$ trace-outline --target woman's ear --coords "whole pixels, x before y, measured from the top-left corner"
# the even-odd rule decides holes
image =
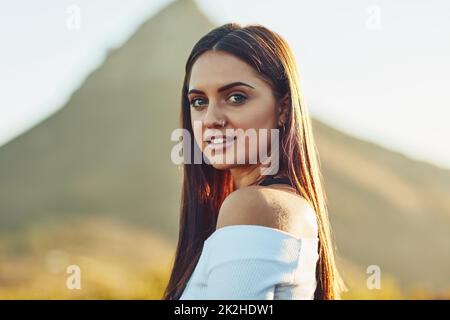
[[[287,92],[287,94],[281,98],[279,103],[278,104],[278,125],[279,127],[283,127],[286,123],[288,119],[289,114],[291,107],[291,103],[290,96]]]

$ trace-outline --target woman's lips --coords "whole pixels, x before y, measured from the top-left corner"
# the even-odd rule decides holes
[[[224,150],[227,149],[233,145],[235,140],[236,140],[236,137],[230,137],[226,139],[225,140],[225,137],[221,138],[213,139],[211,141],[207,141],[207,146],[205,147],[215,151],[216,153]]]

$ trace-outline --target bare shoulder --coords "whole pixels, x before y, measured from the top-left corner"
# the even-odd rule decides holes
[[[298,237],[317,237],[317,225],[316,214],[314,210],[305,198],[285,188],[280,188],[257,186],[251,186],[234,191],[225,199],[220,209],[216,229],[226,226],[243,224],[260,225],[277,229],[290,233]]]

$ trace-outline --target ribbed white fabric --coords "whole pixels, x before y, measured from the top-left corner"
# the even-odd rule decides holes
[[[298,238],[291,234],[281,230],[259,225],[229,225],[216,230],[205,240],[201,255],[195,268],[179,300],[209,300],[213,299],[236,300],[289,300],[312,299],[317,285],[315,275],[318,258],[318,238]]]

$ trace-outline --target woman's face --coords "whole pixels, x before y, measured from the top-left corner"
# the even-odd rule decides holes
[[[270,85],[260,77],[252,67],[233,55],[223,52],[208,51],[199,56],[192,67],[188,89],[188,95],[192,125],[194,132],[195,141],[209,162],[217,169],[230,169],[239,165],[247,165],[256,159],[260,162],[261,147],[270,149],[270,129],[275,129],[279,127],[280,115],[280,108],[277,104]],[[245,140],[238,139],[245,137]],[[242,140],[245,144],[240,144]]]

